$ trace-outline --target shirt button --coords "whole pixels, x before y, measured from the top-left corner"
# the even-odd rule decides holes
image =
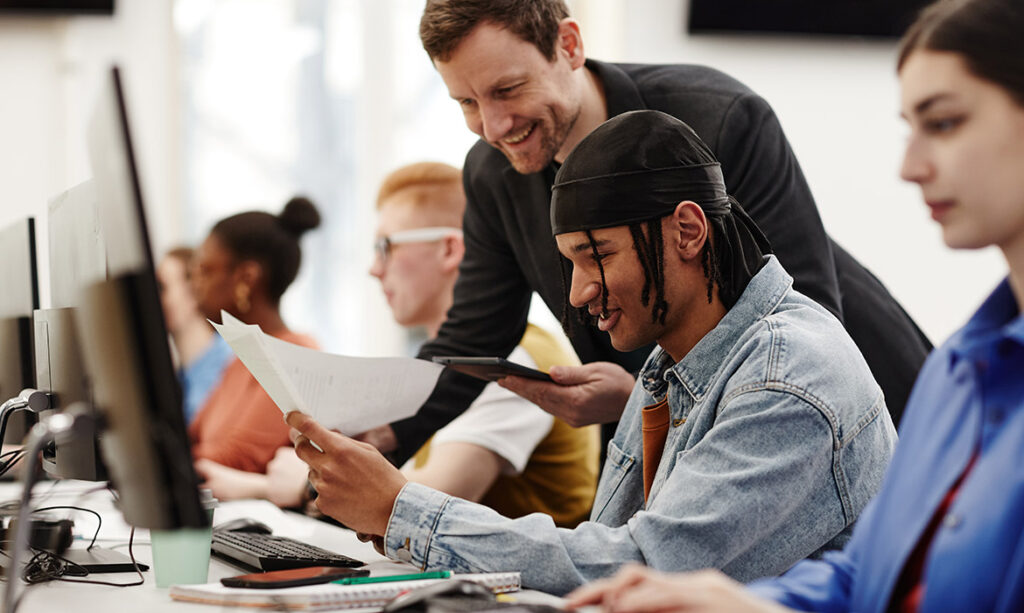
[[[988,417],[988,421],[993,424],[1000,424],[1004,419],[1005,415],[1004,411],[1000,408],[993,408],[989,413]]]
[[[962,517],[955,513],[950,513],[945,516],[943,521],[944,525],[949,529],[955,529],[961,525],[962,521]]]
[[[412,555],[410,549],[411,538],[406,538],[402,546],[398,549],[397,549],[395,554],[397,559],[402,562],[411,563],[412,561]]]

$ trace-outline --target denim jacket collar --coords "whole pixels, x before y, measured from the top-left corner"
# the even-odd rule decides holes
[[[767,255],[763,266],[751,280],[737,302],[716,326],[706,335],[677,363],[660,347],[649,357],[641,372],[641,382],[646,392],[658,400],[666,395],[669,379],[673,376],[697,403],[701,400],[720,367],[724,356],[729,355],[731,347],[743,336],[754,322],[767,316],[777,307],[792,285],[792,278],[784,269],[774,255]]]

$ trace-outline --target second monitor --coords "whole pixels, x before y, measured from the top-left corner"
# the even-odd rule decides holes
[[[85,182],[51,199],[48,212],[51,307],[35,311],[33,323],[35,357],[36,389],[51,392],[52,411],[60,411],[79,402],[91,407],[92,396],[88,365],[84,360],[76,314],[84,288],[107,277],[106,245],[100,225],[96,195],[92,182]],[[100,456],[98,438],[94,436],[53,443],[43,451],[42,468],[52,477],[99,481],[107,480],[108,474]]]

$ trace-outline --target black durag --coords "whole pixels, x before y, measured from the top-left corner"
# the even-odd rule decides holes
[[[768,240],[735,199],[727,193],[720,164],[705,144],[687,124],[661,111],[641,110],[621,114],[603,123],[580,142],[567,157],[555,177],[550,212],[553,235],[620,226],[629,226],[660,219],[673,213],[679,203],[688,200],[699,204],[713,228],[714,257],[721,299],[727,308],[733,305],[764,262],[764,255],[772,252]]]

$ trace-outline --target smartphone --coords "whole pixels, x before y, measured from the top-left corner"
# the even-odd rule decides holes
[[[342,578],[368,576],[370,570],[338,567],[317,566],[304,568],[280,570],[222,578],[221,582],[224,586],[231,587],[266,589],[291,587],[326,583]]]
[[[545,381],[553,381],[547,373],[515,363],[499,357],[473,357],[451,356],[438,356],[432,358],[434,362],[442,364],[452,369],[484,380],[493,381],[509,375],[520,376]]]

